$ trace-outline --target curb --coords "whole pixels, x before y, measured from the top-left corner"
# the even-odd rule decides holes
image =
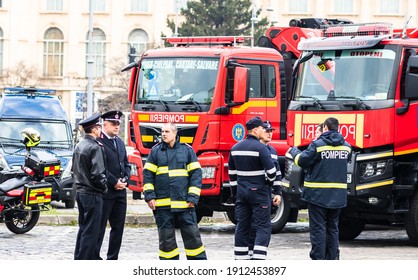
[[[70,215],[41,215],[39,219],[38,224],[47,225],[78,225],[78,215],[79,214],[75,213]],[[125,225],[137,225],[146,226],[155,225],[155,221],[153,215],[144,215],[126,214]],[[229,221],[225,213],[218,213],[222,215],[217,215],[214,217],[206,217],[208,222],[222,222]],[[308,216],[306,212],[299,212],[298,219],[303,219],[307,220]]]
[[[73,214],[71,215],[44,215],[39,218],[38,224],[47,225],[78,225],[78,214]],[[138,215],[126,214],[125,224],[134,225],[155,225],[154,217],[151,215]]]

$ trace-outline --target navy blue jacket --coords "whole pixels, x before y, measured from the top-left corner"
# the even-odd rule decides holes
[[[275,148],[270,145],[266,145],[269,150],[271,154],[271,158],[276,168],[276,177],[274,181],[271,183],[270,181],[269,185],[272,185],[272,193],[276,195],[282,195],[281,184],[282,176],[280,168],[278,154]]]
[[[295,164],[306,170],[305,176],[304,187],[302,194],[302,199],[310,203],[327,208],[342,208],[346,206],[347,202],[347,164],[351,157],[351,146],[347,143],[339,132],[335,131],[326,131],[318,139],[313,141],[304,152],[300,152],[295,146],[289,151],[294,159]]]
[[[172,148],[164,142],[159,143],[152,148],[143,169],[144,187],[144,191],[145,201],[156,199],[156,208],[169,209],[174,212],[184,211],[188,209],[188,201],[197,205],[199,201],[202,182],[202,171],[196,155],[193,149],[188,145],[177,141]]]
[[[108,192],[104,196],[104,198],[126,197],[126,189],[122,190],[116,190],[114,187],[118,181],[119,178],[130,177],[130,172],[131,168],[128,162],[126,149],[123,141],[118,137],[115,138],[117,145],[117,149],[115,148],[113,140],[108,138],[104,133],[101,133],[101,136],[96,140],[103,144],[104,149],[106,157],[107,181]]]
[[[277,175],[276,168],[271,158],[271,154],[267,146],[261,143],[258,138],[250,134],[248,134],[246,138],[233,146],[231,152],[228,163],[230,182],[231,186],[235,186],[251,188],[255,187],[260,188],[266,186],[266,180],[272,182],[275,180]]]

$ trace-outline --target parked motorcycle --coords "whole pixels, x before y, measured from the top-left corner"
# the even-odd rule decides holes
[[[31,128],[26,128],[21,133],[24,138],[23,142],[26,148],[25,165],[20,169],[4,171],[0,171],[0,208],[0,222],[4,222],[7,228],[12,232],[18,234],[22,234],[31,230],[37,223],[40,216],[40,212],[50,210],[47,206],[51,201],[53,184],[58,184],[57,179],[60,173],[60,160],[54,156],[42,150],[30,150],[35,147],[40,143],[40,136],[39,132]]]

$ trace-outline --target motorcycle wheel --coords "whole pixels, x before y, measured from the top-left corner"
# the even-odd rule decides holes
[[[6,227],[12,232],[16,234],[22,234],[26,233],[32,229],[37,223],[39,219],[40,215],[39,206],[32,206],[31,209],[35,211],[12,211],[7,213],[5,221]]]

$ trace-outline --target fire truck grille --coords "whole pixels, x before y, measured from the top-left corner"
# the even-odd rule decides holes
[[[285,160],[285,166],[284,177],[289,180],[290,178],[292,167],[293,163],[294,165],[293,161],[287,158]]]
[[[161,142],[161,127],[153,126],[140,126],[141,141],[144,147],[150,149],[157,143]],[[189,127],[184,127],[178,126],[178,132],[177,134],[179,138],[180,142],[185,143],[192,145],[194,140],[197,129],[197,126]]]

